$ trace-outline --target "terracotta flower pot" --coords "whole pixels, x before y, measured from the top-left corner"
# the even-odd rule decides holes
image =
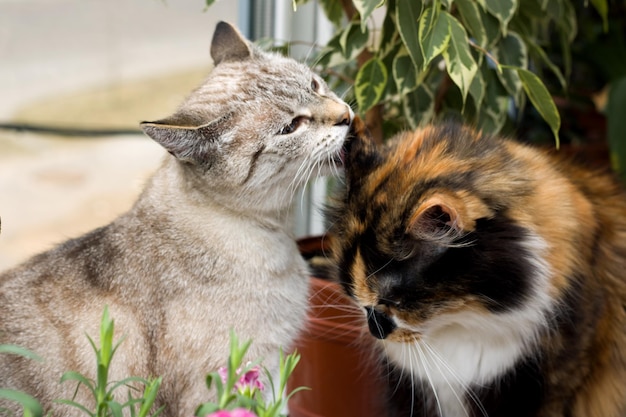
[[[311,389],[296,393],[289,402],[290,417],[380,417],[385,415],[383,406],[384,400],[385,384],[381,374],[380,359],[372,344],[373,340],[369,335],[362,320],[362,312],[343,294],[339,285],[317,278],[311,278],[311,304],[308,325],[296,344],[296,348],[301,355],[301,360],[291,377],[289,383],[289,390],[299,386],[305,386]]]

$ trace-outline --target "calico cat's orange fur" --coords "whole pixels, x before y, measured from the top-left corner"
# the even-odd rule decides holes
[[[332,212],[333,251],[341,284],[365,311],[371,334],[380,339],[385,357],[404,375],[403,390],[416,393],[399,408],[400,397],[394,399],[398,416],[523,416],[614,417],[626,415],[626,194],[612,176],[586,170],[557,156],[454,124],[443,124],[397,135],[385,148],[376,148],[360,127],[350,143],[346,159],[346,191]]]

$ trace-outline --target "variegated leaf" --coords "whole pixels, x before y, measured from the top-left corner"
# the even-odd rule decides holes
[[[342,33],[339,39],[339,44],[345,58],[349,60],[355,58],[366,46],[369,39],[369,30],[366,26],[364,32],[358,23],[351,23]]]
[[[507,67],[508,70],[513,70],[517,72],[522,83],[523,88],[532,104],[542,117],[549,125],[554,135],[557,147],[559,147],[559,132],[561,121],[559,112],[548,90],[538,76],[528,70],[521,68],[511,68]]]
[[[387,82],[388,74],[386,68],[380,59],[376,58],[372,58],[363,65],[358,71],[355,82],[355,94],[360,113],[364,113],[375,105],[380,101],[384,94]]]
[[[479,7],[475,1],[471,0],[456,0],[455,4],[459,10],[459,14],[469,33],[475,40],[477,44],[483,47],[487,47],[487,34],[480,14]]]
[[[482,104],[485,94],[486,87],[485,82],[483,79],[481,71],[477,71],[470,85],[469,94],[473,99],[476,108],[478,112]],[[487,65],[485,60],[482,65]]]
[[[528,59],[526,46],[519,35],[511,30],[508,35],[502,39],[495,48],[494,52],[499,64],[513,67],[528,68]],[[511,96],[515,98],[517,104],[519,104],[519,99],[521,94],[522,86],[521,82],[517,73],[513,71],[498,72],[499,79]]]
[[[318,3],[320,3],[328,20],[334,24],[337,28],[341,23],[344,15],[342,7],[341,2],[334,0],[318,0]]]
[[[414,90],[418,85],[417,73],[409,55],[405,48],[404,47],[395,57],[393,61],[393,66],[392,68],[394,81],[397,87],[397,94],[403,96]]]
[[[421,84],[417,89],[403,96],[402,98],[404,114],[411,128],[414,129],[424,124],[431,122],[435,116],[434,107],[435,102],[433,93],[425,84]]]
[[[384,4],[385,0],[353,0],[353,4],[359,13],[361,18],[361,30],[364,31],[367,27],[367,22],[374,10]],[[334,2],[340,4],[341,2],[335,0]]]
[[[501,28],[502,33],[506,35],[507,31],[508,25],[516,11],[518,6],[518,0],[485,0],[486,7],[489,12],[499,20]]]
[[[473,79],[478,68],[477,64],[472,55],[469,48],[469,41],[465,30],[458,20],[448,13],[442,10],[442,14],[447,19],[450,30],[450,40],[448,46],[442,53],[445,60],[448,73],[453,81],[460,89],[464,102]]]
[[[447,47],[450,39],[450,33],[448,20],[439,13],[432,7],[425,9],[420,19],[419,32],[419,36],[425,67],[437,56],[441,54]]]
[[[423,58],[419,41],[418,26],[418,18],[422,11],[422,5],[421,0],[398,0],[396,10],[396,21],[400,35],[415,66],[418,71],[422,70],[424,66],[423,62]]]

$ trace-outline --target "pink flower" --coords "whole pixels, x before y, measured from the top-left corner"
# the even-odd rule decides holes
[[[236,374],[241,377],[235,384],[235,388],[239,391],[243,393],[249,392],[248,393],[252,392],[256,389],[263,391],[264,386],[259,379],[260,374],[260,370],[258,366],[254,366],[245,373],[246,374],[241,375],[241,369],[236,370]],[[218,371],[223,383],[226,383],[228,373],[227,368],[221,367]]]
[[[258,417],[256,414],[248,410],[242,408],[238,408],[231,411],[225,410],[218,411],[211,414],[206,417]]]

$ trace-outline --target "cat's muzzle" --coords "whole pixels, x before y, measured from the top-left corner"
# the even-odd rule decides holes
[[[385,339],[388,335],[392,333],[397,326],[389,316],[385,313],[381,311],[374,307],[369,307],[365,307],[367,316],[367,320],[370,333],[375,337],[379,339]]]

